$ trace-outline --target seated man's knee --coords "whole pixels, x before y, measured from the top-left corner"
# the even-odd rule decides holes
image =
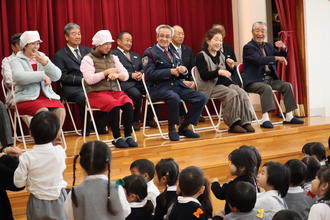
[[[179,95],[173,92],[172,92],[168,94],[165,100],[165,102],[169,103],[178,104],[181,102],[181,99]]]

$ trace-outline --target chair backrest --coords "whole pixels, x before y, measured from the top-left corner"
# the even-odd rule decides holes
[[[4,80],[2,78],[1,82],[2,90],[5,97],[7,97],[7,92],[4,84]]]
[[[146,95],[150,102],[151,102],[151,99],[148,88],[146,84],[146,80],[145,77],[146,77],[144,73],[142,75],[142,81],[146,94]]]
[[[197,88],[197,84],[196,75],[198,71],[196,66],[194,66],[191,70],[191,74],[194,82],[195,84],[196,90],[199,90]]]
[[[243,74],[244,74],[243,70],[244,72],[244,67],[242,63],[241,63],[237,65],[237,70],[238,76],[240,80],[242,87],[243,87],[242,73]]]

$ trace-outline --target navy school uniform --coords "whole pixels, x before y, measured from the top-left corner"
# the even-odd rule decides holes
[[[169,187],[157,197],[156,202],[156,206],[154,218],[153,220],[163,220],[165,215],[166,215],[168,210],[171,205],[177,201],[178,194],[177,196],[176,191],[176,186],[172,186],[170,187]]]
[[[192,103],[187,115],[187,120],[190,124],[197,125],[201,113],[207,101],[207,97],[203,94],[188,87],[183,82],[184,77],[181,73],[179,77],[171,75],[171,69],[181,65],[181,60],[178,55],[177,52],[170,48],[168,48],[169,57],[165,54],[164,49],[157,44],[155,45],[147,49],[144,53],[143,64],[146,77],[147,83],[151,98],[154,101],[165,101],[168,105],[169,118],[168,119],[170,124],[179,124],[179,106],[181,102],[181,99],[188,103]]]
[[[178,196],[178,201],[174,204],[172,209],[169,215],[169,220],[207,220],[207,216],[201,205],[197,199],[190,197],[184,197]]]

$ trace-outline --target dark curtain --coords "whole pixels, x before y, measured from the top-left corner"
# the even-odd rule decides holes
[[[0,19],[0,41],[1,45],[0,54],[1,59],[10,54],[9,38],[12,34],[29,30],[38,30],[43,41],[40,50],[52,58],[55,52],[64,46],[66,42],[64,36],[63,27],[69,22],[75,22],[81,26],[82,38],[82,44],[91,47],[91,40],[96,31],[103,29],[109,29],[115,39],[118,32],[125,29],[133,34],[133,46],[132,50],[142,54],[144,50],[154,44],[156,40],[155,29],[159,24],[180,25],[185,29],[185,44],[191,46],[196,53],[198,51],[205,32],[210,28],[213,23],[223,22],[226,27],[226,41],[233,46],[232,11],[231,1],[225,0],[2,0],[0,6],[1,14]],[[0,99],[3,100],[3,95],[1,90],[0,95]],[[113,44],[113,48],[117,45]]]
[[[278,12],[279,17],[282,31],[279,33],[280,39],[287,45],[288,49],[288,65],[286,66],[283,64],[279,64],[278,68],[278,72],[282,80],[290,82],[292,84],[294,92],[298,106],[298,109],[294,112],[298,116],[305,116],[304,105],[303,91],[302,78],[302,74],[300,65],[299,60],[299,52],[297,32],[297,19],[295,7],[295,0],[276,0],[276,5]]]

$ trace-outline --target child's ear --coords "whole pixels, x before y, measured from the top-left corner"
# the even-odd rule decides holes
[[[322,191],[323,192],[327,192],[329,188],[329,183],[322,183],[320,186],[320,187]]]
[[[159,181],[161,185],[162,185],[166,186],[167,184],[167,177],[166,176],[162,176]]]
[[[148,174],[149,173],[144,173],[143,176],[147,183],[148,182],[151,180]]]
[[[203,194],[205,190],[205,186],[202,186],[199,191],[199,193],[198,191],[199,195],[202,195]]]

